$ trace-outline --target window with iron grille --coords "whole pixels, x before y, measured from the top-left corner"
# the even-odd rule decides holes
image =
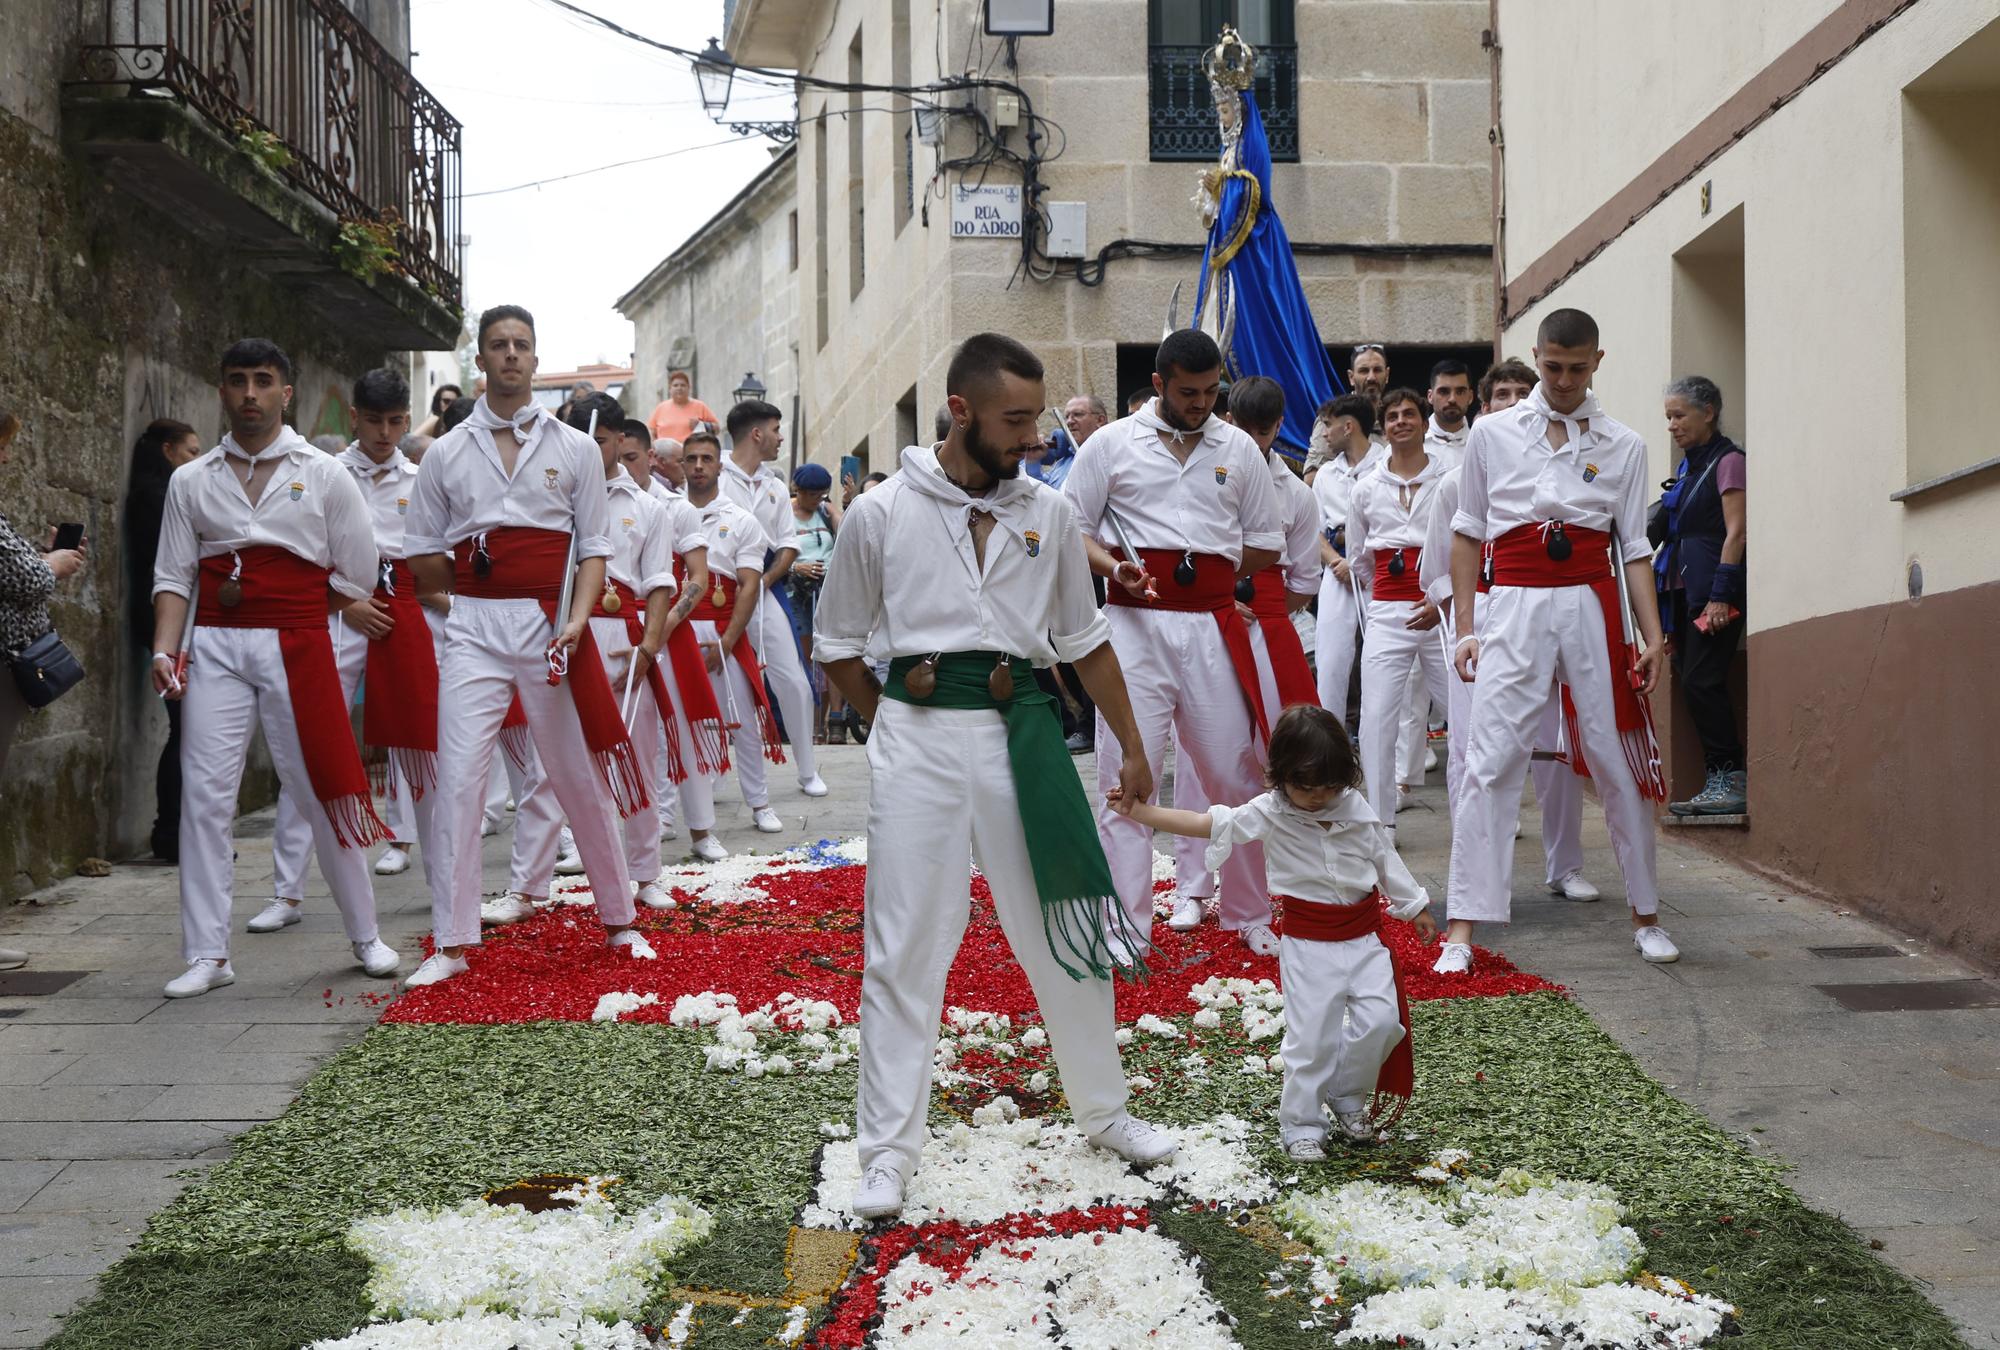
[[[1293,0],[1149,0],[1149,60],[1150,158],[1154,161],[1212,161],[1220,152],[1220,135],[1209,84],[1200,64],[1226,25],[1233,26],[1257,51],[1255,94],[1274,162],[1299,161],[1298,79]]]

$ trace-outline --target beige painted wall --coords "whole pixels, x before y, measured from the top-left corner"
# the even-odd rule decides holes
[[[1727,420],[1749,451],[1751,622],[1759,629],[1904,598],[1909,563],[1921,562],[1928,594],[2000,579],[2000,474],[1898,504],[1889,496],[1909,483],[1905,281],[1904,88],[2000,16],[2000,0],[1926,0],[1894,21],[1640,221],[1506,333],[1506,350],[1526,355],[1538,319],[1554,306],[1578,306],[1599,318],[1608,354],[1596,388],[1610,412],[1646,436],[1660,477],[1670,464],[1659,390],[1682,369],[1674,364],[1675,255],[1738,207],[1743,211],[1746,390],[1724,390],[1748,415]],[[1651,103],[1631,102],[1596,135],[1544,135],[1519,112],[1512,92],[1633,53],[1625,38],[1602,34],[1603,47],[1536,52],[1515,31],[1503,64],[1510,174],[1508,254],[1518,268],[1532,258],[1515,205],[1535,196],[1514,166],[1523,155],[1549,165],[1565,147],[1579,164],[1616,159],[1609,148],[1642,137],[1620,120],[1651,126],[1664,119]],[[1967,434],[1960,459],[1968,463],[1995,453],[1976,406],[1962,403],[1952,422]],[[1981,380],[2000,355],[1987,345],[1959,352],[1954,369],[1961,379]],[[1622,183],[1606,181],[1547,228],[1559,233],[1579,221]],[[1545,0],[1503,0],[1502,24],[1539,9]],[[1965,285],[1990,287],[2000,304],[2000,268],[1967,273]],[[1713,203],[1705,220],[1698,205],[1702,181],[1713,182]],[[1643,164],[1633,159],[1606,179],[1634,174]]]
[[[1117,344],[1157,342],[1175,282],[1184,282],[1184,317],[1199,266],[1193,258],[1114,261],[1101,288],[1015,278],[1017,245],[951,240],[943,195],[921,196],[939,156],[917,146],[917,213],[897,229],[897,141],[889,114],[863,112],[860,171],[850,163],[846,94],[806,91],[799,162],[801,340],[810,448],[826,460],[869,442],[872,468],[893,468],[897,403],[914,384],[921,428],[942,399],[943,370],[955,341],[988,327],[1027,341],[1048,363],[1051,402],[1084,390],[1115,401]],[[1301,66],[1302,163],[1276,166],[1275,202],[1294,241],[1484,243],[1490,236],[1487,58],[1479,43],[1488,8],[1477,0],[1300,0],[1296,14]],[[1201,165],[1147,161],[1146,7],[1142,0],[1063,0],[1054,38],[1021,40],[1018,74],[997,59],[992,70],[1023,85],[1040,113],[1064,127],[1068,151],[1044,169],[1048,200],[1087,203],[1089,254],[1116,238],[1200,242],[1204,231],[1190,201]],[[1481,343],[1491,334],[1490,263],[1483,257],[1413,260],[1301,257],[1299,263],[1325,342]],[[741,5],[732,41],[743,35],[765,56],[776,42],[809,72],[844,81],[858,24],[866,81],[890,83],[892,0],[820,0],[801,24],[783,4]],[[943,34],[933,4],[909,3],[912,79],[935,79],[940,47],[955,71],[981,7],[973,0],[943,0]],[[852,295],[846,190],[851,179],[862,184],[867,283]],[[813,230],[819,135],[825,135],[828,238]],[[829,317],[823,344],[815,313],[820,260],[824,258]],[[954,131],[943,149],[952,156],[972,149],[971,133]],[[866,106],[886,105],[889,95],[868,95]]]

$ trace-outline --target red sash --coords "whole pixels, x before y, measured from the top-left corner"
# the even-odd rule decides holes
[[[1265,639],[1281,707],[1299,704],[1319,705],[1316,682],[1307,661],[1300,636],[1291,619],[1280,565],[1274,564],[1253,575],[1255,595],[1250,605]]]
[[[694,768],[702,774],[720,774],[729,771],[728,740],[720,703],[691,624],[685,620],[669,631],[664,656],[680,696],[680,704],[692,735]],[[678,585],[687,587],[685,560],[677,553],[673,561],[673,574]]]
[[[648,665],[645,680],[660,713],[667,755],[669,781],[677,785],[685,781],[687,776],[676,723],[659,662],[655,660]],[[602,596],[593,610],[593,616],[622,621],[628,643],[632,651],[630,659],[636,660],[638,649],[644,637],[645,623],[636,594],[632,588],[621,582],[608,580],[609,589],[620,601],[617,614],[605,611]]]
[[[199,566],[196,623],[215,628],[276,628],[291,709],[311,787],[343,847],[366,847],[391,836],[374,810],[367,774],[353,735],[328,628],[331,569],[310,562],[279,546],[259,545],[202,559]],[[220,603],[220,588],[234,573],[241,600],[231,607]]]
[[[485,535],[490,567],[483,578],[474,570],[472,541],[462,541],[454,550],[456,594],[472,598],[537,600],[553,627],[562,626],[555,612],[563,581],[562,570],[568,561],[570,535],[564,532],[521,527],[502,527]],[[570,655],[567,680],[590,755],[620,815],[629,817],[650,804],[640,766],[597,647],[587,625],[581,639]]]
[[[1421,549],[1412,547],[1374,549],[1375,566],[1372,595],[1375,600],[1421,602],[1425,596],[1419,580]],[[1392,559],[1401,556],[1405,565],[1400,575],[1391,571]]]
[[[1380,932],[1385,913],[1384,898],[1378,888],[1358,903],[1347,905],[1309,901],[1286,895],[1274,895],[1282,910],[1282,933],[1284,937],[1317,942],[1345,942],[1364,938]],[[1371,1122],[1384,1129],[1399,1118],[1414,1093],[1413,1033],[1408,1004],[1394,950],[1383,944],[1389,955],[1395,983],[1399,1019],[1405,1032],[1379,1069],[1375,1095],[1370,1105]]]
[[[763,674],[757,655],[746,630],[736,643],[731,653],[744,671],[755,708],[755,714],[766,757],[775,765],[786,762],[782,743],[764,684]],[[736,579],[711,570],[709,592],[702,596],[691,613],[689,618],[714,623],[721,634],[732,620],[738,588]]]
[[[1617,581],[1612,569],[1609,534],[1566,523],[1561,527],[1572,548],[1569,557],[1559,561],[1549,556],[1546,539],[1548,524],[1519,525],[1490,544],[1492,587],[1552,588],[1582,585],[1591,588],[1602,610],[1612,680],[1612,702],[1621,744],[1641,796],[1663,802],[1667,795],[1659,748],[1649,706],[1637,691],[1642,681],[1636,666],[1637,654],[1625,642]],[[1565,733],[1571,767],[1578,776],[1589,776],[1570,690],[1566,683],[1561,692]]]
[[[435,785],[439,690],[437,659],[424,609],[417,601],[414,579],[405,561],[393,560],[387,585],[377,585],[374,598],[388,609],[395,624],[386,638],[369,641],[366,651],[362,741],[370,747],[389,751],[416,801]]]
[[[1269,725],[1247,629],[1235,607],[1236,566],[1220,555],[1192,554],[1196,575],[1193,585],[1183,586],[1174,580],[1174,572],[1186,555],[1177,550],[1139,549],[1140,560],[1147,573],[1155,579],[1159,594],[1150,600],[1133,597],[1121,584],[1111,583],[1106,586],[1107,602],[1112,605],[1181,612],[1212,612],[1226,650],[1245,695],[1259,741],[1268,744]]]

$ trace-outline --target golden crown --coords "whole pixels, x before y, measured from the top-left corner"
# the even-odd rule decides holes
[[[1203,57],[1203,68],[1211,83],[1239,91],[1249,88],[1253,82],[1256,53],[1255,48],[1242,39],[1232,26],[1224,26],[1219,42]]]

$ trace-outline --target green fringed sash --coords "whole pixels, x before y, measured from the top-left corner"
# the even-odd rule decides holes
[[[1139,981],[1148,977],[1143,954],[1153,948],[1148,935],[1134,931],[1119,900],[1090,806],[1065,744],[1049,696],[1037,686],[1030,661],[1007,657],[1013,675],[1014,695],[1002,704],[991,695],[987,680],[1001,657],[988,651],[943,654],[937,668],[935,690],[920,700],[905,689],[905,675],[922,659],[911,655],[894,659],[884,696],[915,706],[954,709],[996,709],[1006,719],[1010,768],[1051,954],[1072,979],[1109,978],[1118,973]],[[1106,923],[1113,925],[1122,950],[1115,950]]]

